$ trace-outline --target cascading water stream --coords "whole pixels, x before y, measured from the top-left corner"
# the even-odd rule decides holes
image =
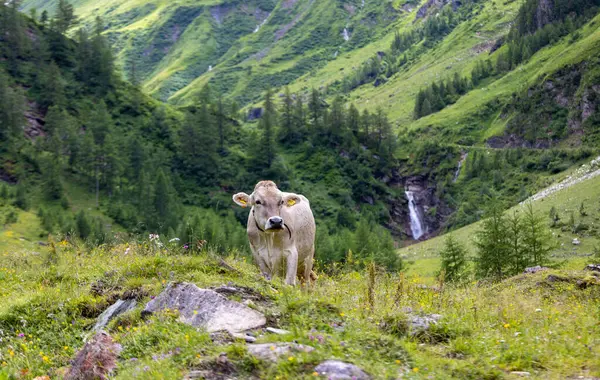
[[[260,29],[267,21],[269,18],[271,14],[270,12],[265,19],[260,23],[262,24],[257,25],[253,33],[257,33]]]
[[[344,28],[343,31],[343,37],[345,41],[348,41],[350,38],[347,28]]]
[[[405,193],[409,203],[410,226],[413,238],[413,239],[417,240],[424,235],[424,230],[422,221],[420,216],[418,212],[417,206],[414,199],[414,192],[406,190]]]
[[[461,159],[458,163],[457,169],[455,172],[455,173],[453,180],[453,184],[454,183],[457,181],[460,174],[463,163],[465,162],[468,156],[468,153],[464,153],[466,154],[462,155]]]

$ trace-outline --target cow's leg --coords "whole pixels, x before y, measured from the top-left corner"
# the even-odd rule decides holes
[[[308,285],[310,285],[312,281],[316,280],[316,276],[312,270],[314,261],[314,248],[313,246],[311,254],[306,258],[305,263],[304,272],[304,276]]]
[[[262,274],[266,279],[271,280],[272,275],[271,270],[268,265],[265,259],[266,255],[268,255],[268,251],[264,248],[260,248],[258,249],[253,249],[253,255],[254,259],[260,270]]]
[[[296,281],[298,265],[298,253],[296,247],[291,248],[286,250],[286,277],[285,282],[289,285],[295,285]]]

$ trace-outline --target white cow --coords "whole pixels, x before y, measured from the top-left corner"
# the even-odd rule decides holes
[[[308,199],[298,194],[281,192],[273,181],[261,181],[256,185],[253,194],[238,193],[233,196],[233,201],[242,207],[252,206],[247,223],[247,232],[254,258],[264,276],[269,279],[274,275],[285,276],[285,282],[290,285],[296,285],[296,276],[302,281],[313,281],[316,277],[312,270],[314,257],[315,223]]]

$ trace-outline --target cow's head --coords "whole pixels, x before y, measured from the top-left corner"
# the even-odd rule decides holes
[[[300,202],[301,198],[297,194],[289,193],[282,193],[273,181],[261,181],[255,187],[254,192],[250,195],[243,193],[238,193],[233,196],[233,201],[242,207],[252,206],[251,216],[260,230],[267,232],[276,232],[286,228],[284,217],[286,213],[287,208],[292,207]]]

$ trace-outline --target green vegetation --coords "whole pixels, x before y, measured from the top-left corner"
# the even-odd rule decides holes
[[[313,378],[316,364],[333,357],[357,364],[376,378],[515,378],[523,370],[535,379],[600,376],[597,308],[600,286],[597,275],[581,269],[599,258],[600,177],[593,177],[523,206],[514,206],[554,182],[583,175],[578,166],[599,154],[600,104],[598,95],[600,31],[597,1],[468,1],[441,4],[427,1],[187,0],[173,4],[160,1],[116,0],[108,2],[24,0],[0,5],[0,365],[0,379],[61,377],[98,316],[119,298],[136,298],[136,308],[112,321],[106,329],[123,347],[114,378],[182,378],[189,370],[212,368],[223,351],[240,378]],[[282,189],[307,195],[317,220],[316,282],[311,288],[292,288],[261,278],[249,259],[245,226],[248,210],[232,207],[231,193],[250,190],[261,179],[274,179]],[[262,334],[258,342],[294,341],[315,347],[312,353],[291,354],[273,365],[251,356],[242,341],[225,342],[179,322],[177,312],[169,310],[142,318],[141,308],[170,283],[184,281],[208,288],[229,283],[250,289],[271,326],[290,330],[290,335]],[[406,189],[411,191],[428,237],[449,233],[399,250],[411,238]],[[523,275],[525,268],[538,265],[553,268]],[[429,328],[414,330],[425,320]]]

